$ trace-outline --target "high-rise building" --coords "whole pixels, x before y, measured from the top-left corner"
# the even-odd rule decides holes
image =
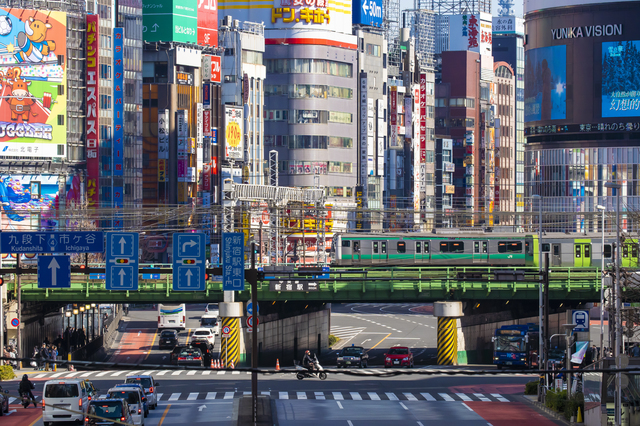
[[[514,212],[516,197],[516,157],[517,153],[516,134],[516,76],[512,67],[505,62],[494,62],[495,73],[491,96],[491,103],[494,108],[495,120],[495,163],[494,212]],[[508,215],[499,220],[501,224],[514,224]]]
[[[402,11],[402,28],[406,28],[410,29],[410,37],[414,39],[418,66],[420,70],[433,70],[436,65],[435,48],[437,15],[432,10],[418,9],[407,9]]]

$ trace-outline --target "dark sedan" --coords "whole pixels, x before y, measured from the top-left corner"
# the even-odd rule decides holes
[[[170,363],[173,365],[177,365],[178,361],[179,354],[181,353],[184,348],[184,346],[175,346],[170,354]]]
[[[191,342],[189,345],[190,347],[199,349],[202,353],[203,361],[204,366],[209,366],[211,362],[212,358],[212,351],[208,343],[204,342]]]
[[[160,335],[159,340],[159,349],[167,349],[165,348],[172,349],[178,345],[178,333],[174,330],[163,330]]]
[[[363,347],[357,346],[352,345],[351,347],[347,347],[342,349],[337,358],[337,367],[340,368],[342,367],[359,366],[360,368],[367,367],[369,358]]]
[[[202,352],[197,348],[183,348],[183,350],[179,353],[177,362],[178,366],[203,366],[203,359]]]

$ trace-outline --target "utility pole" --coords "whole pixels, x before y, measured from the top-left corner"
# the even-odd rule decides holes
[[[252,417],[254,424],[258,421],[257,414],[258,381],[257,375],[258,361],[258,355],[257,351],[258,345],[257,337],[258,329],[258,315],[257,280],[256,260],[255,251],[255,242],[251,242],[251,271],[249,280],[251,287],[251,298],[253,310],[252,338],[251,363],[252,368],[251,377],[252,401]]]
[[[543,348],[543,359],[545,364],[543,368],[545,371],[548,366],[548,361],[549,341],[548,337],[549,333],[549,254],[547,251],[545,255],[544,284],[544,299],[543,303],[544,311]],[[550,382],[549,377],[551,376],[547,374],[545,380],[545,385],[548,385]],[[544,392],[542,400],[544,403],[546,394]]]

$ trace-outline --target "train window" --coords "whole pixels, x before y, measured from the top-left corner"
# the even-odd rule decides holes
[[[605,244],[604,247],[604,258],[611,258],[612,256],[612,245],[610,244]]]
[[[397,252],[400,253],[405,253],[406,251],[406,246],[405,242],[398,242],[397,245]]]
[[[349,240],[344,240],[343,238],[342,243],[342,247],[350,247],[351,245],[351,241]]]
[[[591,257],[590,252],[590,244],[589,246],[588,244],[584,246],[584,256],[585,258],[589,258]]]
[[[421,252],[421,242],[416,242],[415,245],[416,254],[422,253]]]
[[[441,242],[440,245],[440,253],[444,253],[449,252],[449,243],[445,242]]]
[[[505,242],[498,242],[498,252],[501,253],[506,253],[507,247],[507,243]]]
[[[480,251],[480,242],[476,241],[474,243],[474,253],[479,253]]]
[[[353,252],[360,252],[360,242],[358,241],[354,241],[353,244]]]
[[[487,243],[486,241],[482,243],[482,253],[486,254],[488,251],[488,241]]]
[[[553,247],[553,255],[556,256],[560,256],[560,245],[558,244],[554,244]]]
[[[373,253],[376,254],[378,253],[378,242],[373,242]]]
[[[450,252],[459,253],[463,253],[464,251],[464,243],[462,242],[451,242],[449,243],[450,247]]]
[[[424,244],[424,253],[429,253],[429,242],[425,241]]]
[[[542,246],[542,252],[550,252],[550,244],[548,243],[543,243]]]
[[[522,253],[522,242],[498,242],[498,252],[501,253]]]
[[[626,258],[628,257],[628,245],[624,244],[626,245],[623,245],[623,256],[621,257]]]
[[[632,258],[637,258],[638,256],[638,246],[635,244],[633,244],[632,247]]]
[[[577,244],[575,246],[575,257],[577,258],[581,258],[581,246]]]
[[[386,254],[387,252],[387,243],[385,242],[381,242],[381,252],[382,254]]]

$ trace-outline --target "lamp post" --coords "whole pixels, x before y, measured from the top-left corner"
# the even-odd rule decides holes
[[[601,226],[602,230],[601,253],[601,278],[600,301],[600,352],[601,356],[604,356],[604,345],[603,347],[604,339],[603,321],[604,309],[604,291],[605,277],[604,273],[605,263],[604,251],[605,239],[605,215],[606,207],[601,205],[597,205],[597,209],[601,211],[602,215],[602,222]]]
[[[620,277],[620,253],[621,249],[620,238],[620,194],[621,184],[613,182],[606,182],[605,187],[615,190],[616,202],[616,258],[615,262],[616,270],[616,277],[614,290],[616,303],[615,306],[615,342],[614,353],[617,369],[621,369],[621,362],[620,358],[621,352],[622,333],[621,326],[621,300]],[[617,371],[616,376],[615,399],[615,424],[621,424],[621,373]]]
[[[74,318],[74,329],[78,330],[77,329],[77,316],[79,312],[80,311],[76,308],[74,308],[72,312],[73,312]]]
[[[538,358],[539,370],[545,370],[545,363],[543,350],[544,344],[543,319],[544,314],[543,311],[543,281],[542,276],[543,272],[542,259],[542,205],[542,196],[538,194],[533,194],[532,199],[538,199],[539,220],[538,239],[538,249],[539,283],[539,339]],[[543,395],[542,390],[540,390],[540,395]]]
[[[92,340],[95,340],[95,313],[96,305],[95,303],[91,303],[92,313]]]

